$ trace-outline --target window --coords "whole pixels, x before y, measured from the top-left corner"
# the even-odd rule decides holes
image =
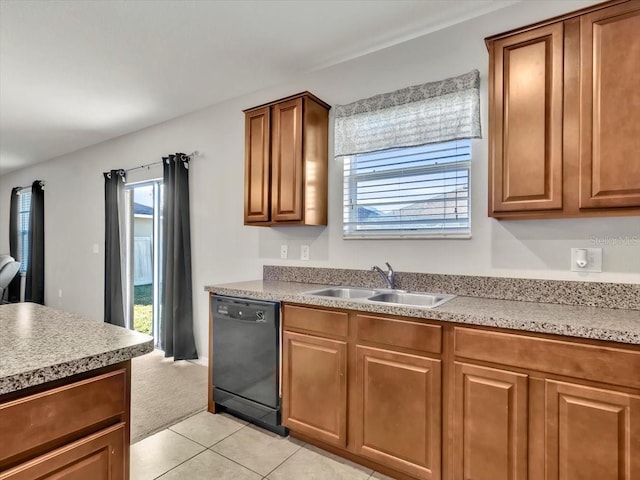
[[[470,238],[470,183],[471,139],[481,137],[479,92],[480,76],[477,70],[443,80],[404,88],[335,107],[334,144],[336,157],[344,160],[344,201],[343,232],[345,238]]]
[[[344,206],[343,233],[345,238],[395,238],[445,236],[449,237],[468,238],[470,234],[469,181],[471,153],[470,139],[461,140],[347,156],[344,160]]]
[[[20,269],[20,274],[25,274],[27,270],[29,259],[29,253],[28,238],[30,218],[31,200],[31,188],[24,188],[19,192],[18,213],[18,258],[17,260],[21,262]]]

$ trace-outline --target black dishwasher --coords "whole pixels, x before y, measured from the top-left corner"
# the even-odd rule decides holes
[[[211,312],[213,328],[213,368],[214,402],[218,412],[225,411],[282,435],[287,435],[287,429],[281,426],[281,417],[279,387],[280,328],[279,303],[215,295],[211,297]]]

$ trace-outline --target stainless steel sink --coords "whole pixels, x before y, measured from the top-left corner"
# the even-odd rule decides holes
[[[359,302],[378,302],[388,304],[403,306],[411,306],[425,308],[435,308],[456,297],[453,295],[417,292],[409,292],[402,290],[370,289],[357,287],[337,286],[335,287],[328,287],[321,289],[303,292],[304,295],[308,295],[337,298],[355,300]]]
[[[308,295],[322,296],[329,297],[350,299],[361,298],[365,298],[373,296],[378,292],[373,289],[369,289],[353,287],[343,287],[332,287],[313,291],[303,292],[303,294]]]
[[[405,293],[393,292],[385,292],[369,297],[368,300],[374,302],[380,302],[390,304],[395,304],[405,306],[413,306],[430,308],[434,308],[454,298],[455,295],[436,294],[432,293],[410,292]]]

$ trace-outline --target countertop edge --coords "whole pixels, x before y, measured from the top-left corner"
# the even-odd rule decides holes
[[[640,328],[637,333],[611,328],[596,328],[585,325],[577,325],[569,323],[553,323],[536,320],[515,320],[498,314],[489,316],[467,313],[449,312],[442,308],[428,309],[366,303],[346,299],[318,297],[294,293],[271,292],[220,285],[214,285],[203,288],[208,292],[223,295],[253,298],[260,300],[266,300],[288,302],[305,305],[355,310],[364,312],[404,316],[420,319],[442,321],[461,324],[501,328],[525,332],[542,333],[634,345],[640,345]],[[580,307],[584,308],[598,308],[602,310],[615,310],[596,307]],[[495,299],[488,299],[478,298],[477,300],[495,301]],[[314,285],[315,289],[321,289],[323,285]],[[507,302],[517,302],[513,300],[503,300]],[[560,309],[568,306],[558,305]],[[297,282],[289,282],[293,285]],[[524,304],[530,302],[518,302]]]
[[[130,360],[132,358],[144,355],[153,351],[153,337],[147,341],[90,356],[61,363],[37,368],[27,372],[23,372],[0,379],[0,396],[56,380]]]

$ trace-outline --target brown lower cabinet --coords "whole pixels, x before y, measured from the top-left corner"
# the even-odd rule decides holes
[[[14,469],[4,473],[0,473],[0,480],[29,480],[45,478],[71,480],[122,480],[126,479],[124,468],[125,432],[126,424],[120,424],[104,430],[27,462]]]
[[[289,399],[283,406],[283,415],[286,426],[319,439],[327,443],[339,446],[346,446],[347,382],[347,346],[346,342],[322,338],[313,335],[283,332],[283,356],[284,360],[283,379],[283,397]]]
[[[454,423],[453,428],[454,447],[453,451],[454,479],[495,480],[527,479],[528,378],[526,374],[456,362],[454,371],[455,387]]]
[[[43,479],[68,480],[128,480],[129,474],[130,360],[123,363],[9,394],[0,397],[0,480],[24,480]]]
[[[284,304],[283,313],[283,423],[291,430],[291,434],[399,479],[464,480],[640,480],[640,347],[481,327],[463,327],[447,323],[351,311]]]
[[[358,414],[355,423],[354,444],[357,454],[419,478],[440,478],[441,440],[441,360],[357,345],[356,352],[355,403]]]
[[[640,396],[621,392],[611,389],[547,380],[545,384],[545,418],[546,434],[545,463],[547,480],[575,479],[630,480],[640,478]]]

